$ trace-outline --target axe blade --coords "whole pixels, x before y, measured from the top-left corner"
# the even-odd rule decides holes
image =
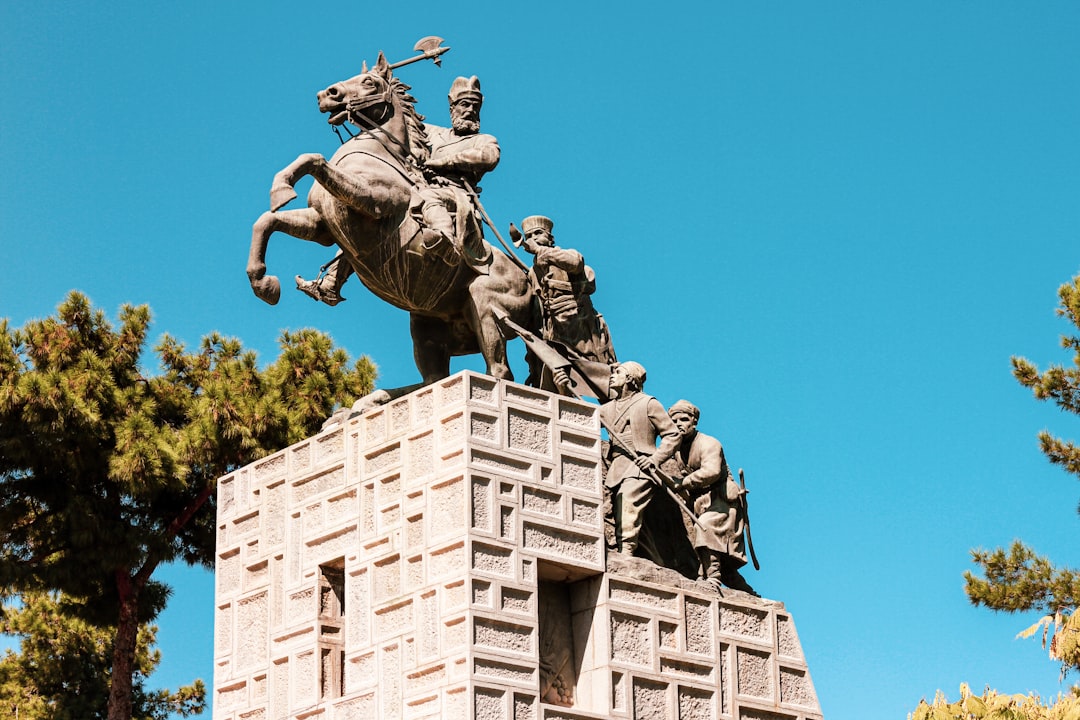
[[[427,53],[437,50],[444,40],[443,38],[436,36],[426,36],[418,41],[415,45],[413,49],[418,52]]]

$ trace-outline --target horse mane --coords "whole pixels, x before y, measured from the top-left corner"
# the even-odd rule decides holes
[[[424,116],[415,110],[416,99],[409,93],[411,87],[396,77],[390,77],[388,81],[390,88],[399,99],[405,122],[411,159],[419,168],[424,166],[430,154],[428,139],[424,123]]]

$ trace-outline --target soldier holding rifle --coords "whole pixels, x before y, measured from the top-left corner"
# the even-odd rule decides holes
[[[633,361],[613,365],[609,387],[614,398],[599,408],[601,422],[613,437],[609,447],[610,464],[605,477],[605,485],[611,490],[617,548],[620,553],[631,555],[638,549],[644,511],[660,488],[654,479],[661,464],[675,453],[681,438],[679,431],[658,400],[642,391],[646,376],[645,368]],[[650,557],[656,564],[665,565],[664,558]],[[648,548],[642,547],[641,551],[649,555]]]

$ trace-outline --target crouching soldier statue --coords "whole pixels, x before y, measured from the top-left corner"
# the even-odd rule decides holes
[[[721,443],[715,438],[697,431],[700,410],[688,401],[679,400],[667,412],[681,433],[681,441],[674,457],[679,470],[678,491],[689,498],[701,524],[694,527],[694,542],[701,564],[701,579],[719,591],[721,585],[758,596],[740,573],[738,569],[747,564],[746,548],[744,537],[746,522],[742,497],[745,492],[735,481],[727,463]]]

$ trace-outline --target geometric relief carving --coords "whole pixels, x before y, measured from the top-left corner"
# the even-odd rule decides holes
[[[650,635],[650,623],[646,619],[612,611],[611,616],[611,652],[612,660],[644,666],[652,666],[652,649],[653,645]]]
[[[622,582],[612,579],[609,584],[609,595],[612,600],[632,605],[661,609],[672,613],[677,611],[677,605],[678,595],[673,592],[637,585]]]
[[[473,448],[472,455],[472,462],[476,464],[503,474],[522,476],[527,478],[531,475],[532,464],[527,462],[495,453],[483,452]]]
[[[715,693],[708,691],[685,687],[680,687],[678,692],[679,698],[679,720],[714,720],[716,716],[714,698]]]
[[[778,645],[780,655],[801,660],[803,656],[798,637],[793,623],[789,617],[779,616],[777,620]]]
[[[457,477],[450,481],[432,487],[429,492],[430,498],[430,523],[429,530],[433,531],[433,535],[442,535],[454,532],[459,532],[464,529],[466,519],[465,506],[465,484],[462,477]]]
[[[546,412],[550,412],[550,396],[545,393],[543,393],[517,385],[512,385],[508,384],[504,386],[507,399],[520,401],[534,406]]]
[[[239,548],[220,555],[217,562],[218,594],[232,593],[239,589],[241,576],[241,561]]]
[[[470,431],[470,435],[474,438],[481,439],[492,442],[498,442],[499,437],[498,426],[498,419],[493,416],[475,412],[471,414]]]
[[[528,511],[558,518],[562,516],[561,495],[527,487],[523,487],[522,508]]]
[[[768,654],[754,651],[743,648],[737,648],[737,659],[736,663],[739,686],[737,691],[741,694],[771,700],[774,696],[772,670]]]
[[[464,545],[461,541],[448,547],[431,551],[429,569],[429,580],[449,574],[458,572],[465,567],[465,556]]]
[[[476,658],[474,662],[474,673],[479,676],[483,676],[497,681],[526,684],[531,684],[535,679],[535,671],[527,665],[516,665],[498,661]]]
[[[409,456],[407,472],[411,480],[431,474],[434,470],[434,432],[428,432],[409,440]]]
[[[512,561],[513,553],[511,549],[475,542],[473,546],[473,557],[472,566],[474,570],[485,572],[506,577],[513,578],[514,570]]]
[[[489,404],[494,404],[494,391],[496,383],[493,378],[475,376],[470,377],[470,389],[469,398],[474,401]]]
[[[399,442],[392,445],[367,455],[364,471],[364,475],[374,475],[400,464],[401,460],[401,447]]]
[[[788,704],[799,705],[809,707],[817,707],[816,696],[808,679],[805,671],[781,667],[780,672],[781,702]]]
[[[550,419],[510,408],[508,415],[508,442],[510,449],[523,450],[544,455],[549,455],[551,451],[551,436]]]
[[[558,401],[558,419],[563,422],[567,422],[581,427],[590,428],[594,428],[596,413],[591,406],[584,407],[561,400]]]
[[[661,658],[660,663],[660,671],[662,675],[680,675],[693,681],[710,683],[713,679],[713,672],[715,668],[709,665],[702,665],[669,658]]]
[[[720,609],[720,626],[721,632],[759,639],[771,639],[771,634],[768,621],[769,615],[767,611],[743,607],[734,607],[721,604]]]
[[[600,471],[598,462],[563,455],[561,462],[560,474],[562,484],[584,490],[599,492]]]
[[[237,627],[238,645],[237,650],[238,660],[248,667],[264,665],[267,659],[268,641],[269,610],[267,593],[264,591],[254,596],[240,600],[237,606]]]
[[[714,611],[712,603],[687,598],[685,603],[687,652],[713,656],[713,624],[712,619]]]
[[[479,720],[504,720],[507,716],[505,709],[505,692],[486,688],[477,688],[474,695],[475,717]]]
[[[601,548],[597,537],[572,532],[524,521],[523,526],[522,546],[530,550],[558,556],[566,560],[574,560],[590,564],[599,564],[601,560]]]
[[[474,636],[473,641],[475,645],[491,648],[504,652],[531,654],[533,650],[533,631],[532,627],[486,618],[476,617],[474,621]]]
[[[490,488],[491,481],[486,478],[478,477],[472,477],[472,527],[479,530],[492,531],[491,525]]]
[[[664,683],[649,681],[642,679],[635,679],[633,685],[634,718],[669,718],[674,716],[668,700],[668,685]]]

